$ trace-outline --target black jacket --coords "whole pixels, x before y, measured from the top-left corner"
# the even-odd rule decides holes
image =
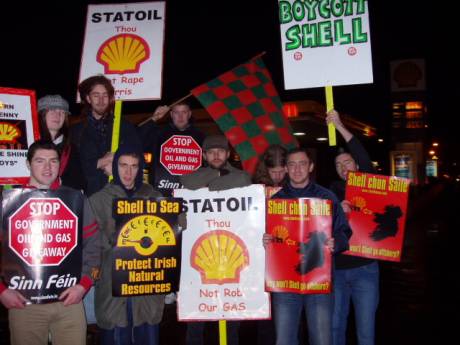
[[[108,178],[101,169],[97,169],[97,161],[107,153],[111,151],[111,147],[113,123],[112,115],[107,121],[106,135],[104,136],[99,133],[90,121],[84,121],[74,126],[71,133],[71,140],[79,150],[81,166],[87,183],[85,193],[89,196],[102,189],[108,181]],[[136,146],[140,151],[142,147],[135,127],[131,123],[121,120],[119,141],[119,145],[127,144],[131,146]]]
[[[359,140],[353,136],[351,140],[347,144],[350,153],[357,164],[359,172],[371,173],[375,172],[369,156],[367,152]],[[375,261],[375,260],[347,255],[337,255],[335,258],[335,268],[340,269],[355,268],[369,264]],[[338,180],[331,183],[330,189],[336,194],[340,201],[345,200],[345,195],[346,181],[342,180]]]
[[[189,136],[193,138],[198,144],[200,148],[204,139],[204,134],[192,125],[183,130],[180,130],[174,126],[172,122],[170,122],[163,127],[158,127],[153,121],[149,121],[139,128],[141,138],[143,144],[144,152],[152,153],[153,157],[149,169],[149,183],[156,189],[163,193],[163,195],[170,195],[172,189],[181,188],[182,186],[179,179],[179,175],[173,175],[168,172],[160,162],[161,149],[161,145],[174,135]]]

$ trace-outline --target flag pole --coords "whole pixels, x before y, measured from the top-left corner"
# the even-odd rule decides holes
[[[120,131],[121,115],[122,104],[122,100],[116,100],[115,102],[114,117],[112,133],[111,152],[116,152],[118,148],[119,144]],[[113,179],[113,175],[112,174],[109,178],[109,182]]]
[[[192,93],[190,93],[185,96],[174,102],[167,107],[170,108],[183,101],[188,98],[192,96]],[[144,120],[140,123],[139,122],[138,126],[141,126],[148,122],[151,118],[151,116],[150,116]]]
[[[331,85],[327,85],[326,87],[325,85],[326,103],[326,108],[327,112],[334,109],[333,92],[332,86]],[[336,146],[336,133],[335,128],[333,123],[329,123],[328,126],[328,130],[329,146]]]

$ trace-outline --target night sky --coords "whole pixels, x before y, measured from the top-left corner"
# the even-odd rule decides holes
[[[167,0],[167,4],[164,65],[163,70],[163,101],[124,102],[124,110],[128,113],[152,111],[157,105],[171,102],[187,94],[190,89],[243,62],[265,50],[264,60],[271,73],[283,101],[302,99],[312,99],[325,104],[323,88],[283,91],[281,50],[277,4],[275,0],[192,1]],[[433,128],[433,138],[446,141],[452,148],[456,143],[454,127],[459,125],[458,112],[454,102],[459,96],[457,57],[452,44],[456,44],[450,30],[453,11],[433,5],[425,5],[415,0],[406,0],[398,2],[369,1],[374,77],[374,84],[334,87],[335,106],[338,110],[377,126],[379,134],[387,136],[390,124],[390,91],[389,62],[394,59],[417,58],[426,59],[427,77],[427,98],[430,124]],[[35,89],[38,97],[51,93],[58,93],[74,103],[82,49],[87,1],[48,1],[44,0],[31,5],[19,1],[2,3],[1,20],[1,45],[0,86]],[[122,3],[130,1],[91,1],[91,3]],[[76,104],[71,104],[72,111],[77,114],[79,109]]]

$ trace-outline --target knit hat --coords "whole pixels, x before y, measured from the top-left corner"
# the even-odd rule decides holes
[[[67,101],[59,95],[46,95],[38,100],[38,112],[42,111],[43,110],[47,110],[60,109],[69,112],[69,105]]]
[[[219,148],[227,150],[229,150],[229,146],[227,138],[223,135],[210,135],[212,136],[208,136],[204,139],[202,147],[203,151],[207,151],[207,150],[215,148]]]

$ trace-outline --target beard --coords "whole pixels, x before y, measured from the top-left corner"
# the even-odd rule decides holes
[[[220,169],[225,166],[226,162],[221,160],[214,160],[210,162],[209,161],[209,166],[214,169]]]

